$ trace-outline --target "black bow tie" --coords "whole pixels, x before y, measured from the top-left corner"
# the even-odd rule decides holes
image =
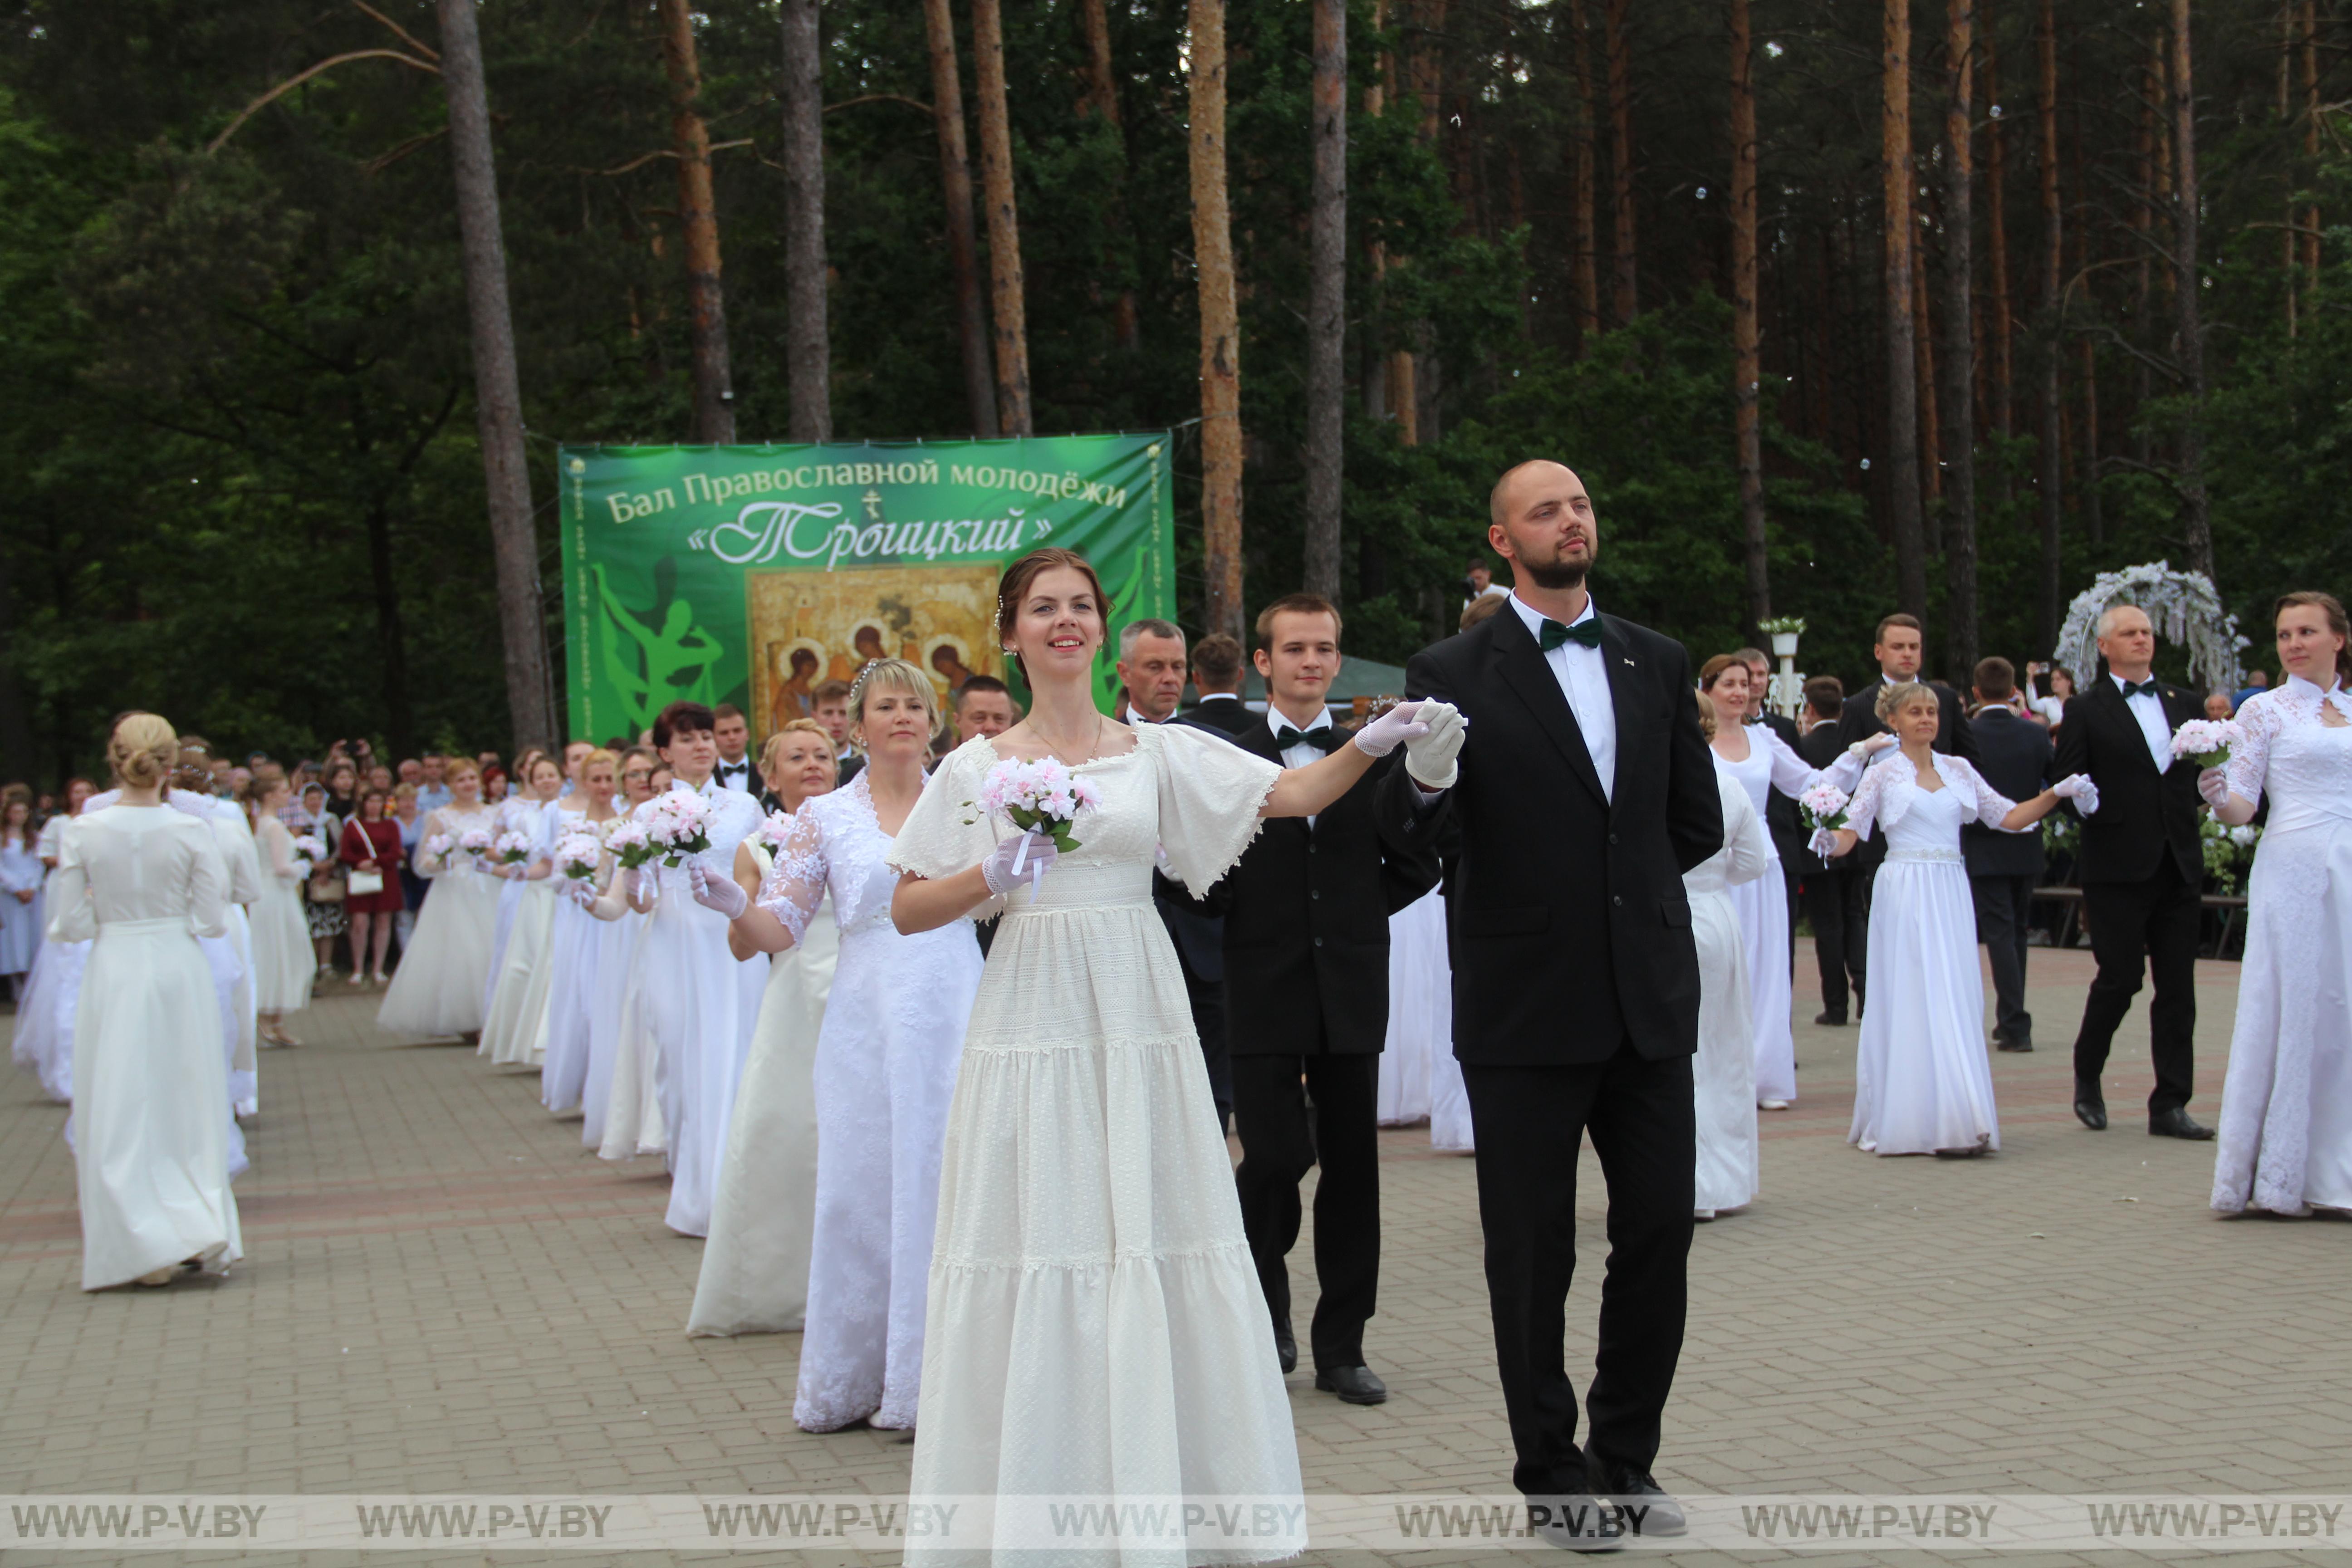
[[[1328,754],[1347,743],[1349,737],[1329,725],[1304,732],[1285,724],[1276,731],[1277,748],[1286,751],[1301,744],[1314,745]]]
[[[2155,681],[2151,679],[2137,683],[2126,679],[2121,682],[2121,689],[2125,698],[2128,699],[2144,691],[2160,696]]]
[[[1570,626],[1549,619],[1544,620],[1540,628],[1538,639],[1540,648],[1547,653],[1570,640],[1588,649],[1598,648],[1601,641],[1601,627],[1596,616]]]

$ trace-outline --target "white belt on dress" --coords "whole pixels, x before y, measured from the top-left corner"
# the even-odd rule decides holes
[[[1907,848],[1890,851],[1885,858],[1889,862],[1907,862],[1938,864],[1965,865],[1965,858],[1960,851],[1945,849]]]

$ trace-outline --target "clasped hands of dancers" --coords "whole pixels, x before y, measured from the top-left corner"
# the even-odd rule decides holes
[[[1270,605],[1257,630],[1273,709],[1263,724],[1118,723],[1091,700],[1106,599],[1083,559],[1041,550],[1003,574],[998,631],[1036,698],[1024,721],[969,739],[924,777],[938,717],[928,677],[895,659],[869,664],[850,703],[867,765],[839,791],[815,742],[788,813],[769,822],[713,787],[709,711],[674,704],[654,735],[677,782],[709,799],[707,851],[630,876],[604,844],[571,948],[637,924],[633,944],[594,960],[588,1014],[613,1014],[601,1152],[665,1152],[674,1172],[671,1224],[709,1237],[697,1331],[803,1327],[795,1418],[804,1426],[915,1426],[917,1495],[1299,1493],[1284,1373],[1294,1355],[1285,1260],[1300,1222],[1297,1182],[1318,1159],[1317,1385],[1360,1404],[1386,1396],[1360,1354],[1379,1262],[1370,1093],[1390,913],[1444,879],[1454,941],[1454,1042],[1473,1117],[1491,1313],[1519,1486],[1545,1538],[1582,1550],[1682,1528],[1652,1472],[1684,1331],[1706,1067],[1711,1039],[1749,1065],[1750,1020],[1712,1006],[1741,954],[1711,904],[1768,863],[1748,789],[1706,740],[1685,650],[1661,634],[1597,612],[1585,582],[1600,551],[1591,499],[1566,467],[1534,461],[1497,480],[1488,538],[1517,582],[1504,609],[1411,661],[1407,701],[1339,742],[1319,738],[1340,617],[1306,595]],[[1969,818],[2013,834],[2070,799],[2094,829],[2138,791],[2107,784],[2094,727],[2066,723],[2057,784],[2012,803],[1940,741],[1950,718],[1937,689],[1890,679],[1873,704],[1893,732],[1832,765],[1861,776],[1832,853],[1884,826],[1901,892],[1871,910],[1880,964],[1865,1019],[1853,1141],[1882,1153],[1997,1146],[1979,1015],[1937,1016],[1944,982],[1977,984],[1957,834]],[[2343,940],[2347,828],[2344,617],[2333,600],[2304,595],[2279,614],[2287,685],[2257,711],[2221,781],[2185,779],[2231,821],[2272,790],[2274,819],[2256,863],[2247,984]],[[2272,984],[2240,1011],[2215,1205],[2336,1204],[2347,1152],[2343,1003]],[[123,831],[143,795],[76,823],[58,932],[96,924],[99,962],[133,939],[184,954],[107,987],[139,1006],[205,1014],[211,999],[189,931],[216,927],[222,868],[206,835]],[[1589,1130],[1609,1188],[1611,1248],[1583,1442],[1563,1351],[1579,1150]],[[1245,1157],[1234,1171],[1192,1020],[1195,1001],[1156,899],[1223,923],[1225,983],[1234,1006],[1232,1096]],[[84,1275],[89,1286],[236,1252],[216,1115],[189,1113],[168,1158],[199,1175],[205,1232]],[[1000,763],[1054,760],[1094,794],[1067,853],[973,807]],[[2298,1052],[2310,1089],[2300,1103],[2240,1075],[2251,1012],[2267,1008],[2278,1058]],[[2290,918],[2269,891],[2283,815],[2299,877],[2319,863],[2335,924]],[[89,1259],[109,1233],[95,1107],[79,1148]],[[153,742],[127,720],[112,744],[127,781]],[[448,914],[446,942],[497,921],[480,897]],[[2295,1116],[2309,1132],[2309,1173],[2273,1148]],[[121,1050],[134,1026],[106,1018],[77,1051]],[[593,1119],[599,1031],[588,1023],[583,1100]],[[218,1041],[184,1055],[191,1078],[221,1074]],[[2143,748],[2166,799],[2188,771]],[[1935,1058],[1970,1054],[1975,1071],[1951,1091]],[[153,910],[112,900],[131,887],[171,889]],[[1829,777],[1770,757],[1770,784]],[[798,1083],[814,1125],[783,1126]],[[439,886],[469,874],[444,841]],[[1753,1071],[1744,1078],[1752,1195]],[[170,873],[113,877],[130,858]],[[984,964],[974,919],[995,924]]]

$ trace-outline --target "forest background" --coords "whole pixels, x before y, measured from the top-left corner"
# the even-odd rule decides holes
[[[2352,280],[2343,267],[2345,19],[2331,0],[488,0],[478,5],[549,640],[561,668],[552,471],[557,442],[803,439],[820,405],[834,439],[960,437],[1022,427],[1040,433],[1175,426],[1183,616],[1197,631],[1312,580],[1338,588],[1351,654],[1395,662],[1450,628],[1496,473],[1536,454],[1577,465],[1600,506],[1602,604],[1712,654],[1753,639],[1765,615],[1803,616],[1805,668],[1864,679],[1875,617],[1898,604],[1925,613],[1932,668],[1961,679],[1978,653],[2046,658],[2063,604],[2099,569],[2159,558],[2208,567],[2264,656],[2270,598],[2295,586],[2344,592],[2352,554]],[[13,0],[0,71],[0,743],[13,778],[89,764],[110,713],[135,702],[235,746],[301,756],[340,735],[467,751],[513,739],[434,0]],[[1230,289],[1237,319],[1240,489],[1202,497],[1202,307]],[[1204,17],[1223,21],[1223,160],[1205,174],[1192,144]],[[1230,270],[1193,221],[1208,178],[1230,203]],[[952,222],[954,140],[983,217],[968,255]],[[1240,598],[1212,593],[1218,522],[1239,526]],[[1343,211],[1312,156],[1318,128],[1345,149]],[[1345,310],[1317,314],[1317,258],[1344,272]],[[1001,35],[1002,96],[985,79],[975,20]],[[943,19],[955,41],[945,79],[931,47]]]

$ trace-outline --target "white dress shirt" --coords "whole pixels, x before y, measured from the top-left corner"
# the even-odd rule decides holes
[[[716,763],[712,778],[717,786],[749,795],[758,793],[751,786],[751,763],[748,755],[741,760],[730,763],[722,758]]]
[[[1315,719],[1301,727],[1277,711],[1270,703],[1265,715],[1268,731],[1279,740],[1281,730],[1289,728],[1308,733],[1331,728],[1332,721],[1327,708],[1319,711]],[[1280,754],[1286,768],[1302,768],[1321,761],[1328,753],[1318,744],[1303,741],[1281,749]],[[1305,819],[1311,830],[1316,823],[1316,815],[1309,815]]]
[[[2148,745],[2152,762],[2159,773],[2166,772],[2173,760],[2170,748],[2171,731],[2158,693],[2151,684],[2126,699],[2126,707],[2138,724]],[[2110,671],[2109,678],[2120,691],[2126,681]]]
[[[1600,781],[1604,796],[1613,804],[1616,729],[1604,648],[1586,648],[1571,639],[1543,654],[1573,714]],[[1507,602],[1539,644],[1541,626],[1549,618],[1512,594]],[[1571,626],[1595,618],[1597,612],[1589,595],[1586,608]]]

